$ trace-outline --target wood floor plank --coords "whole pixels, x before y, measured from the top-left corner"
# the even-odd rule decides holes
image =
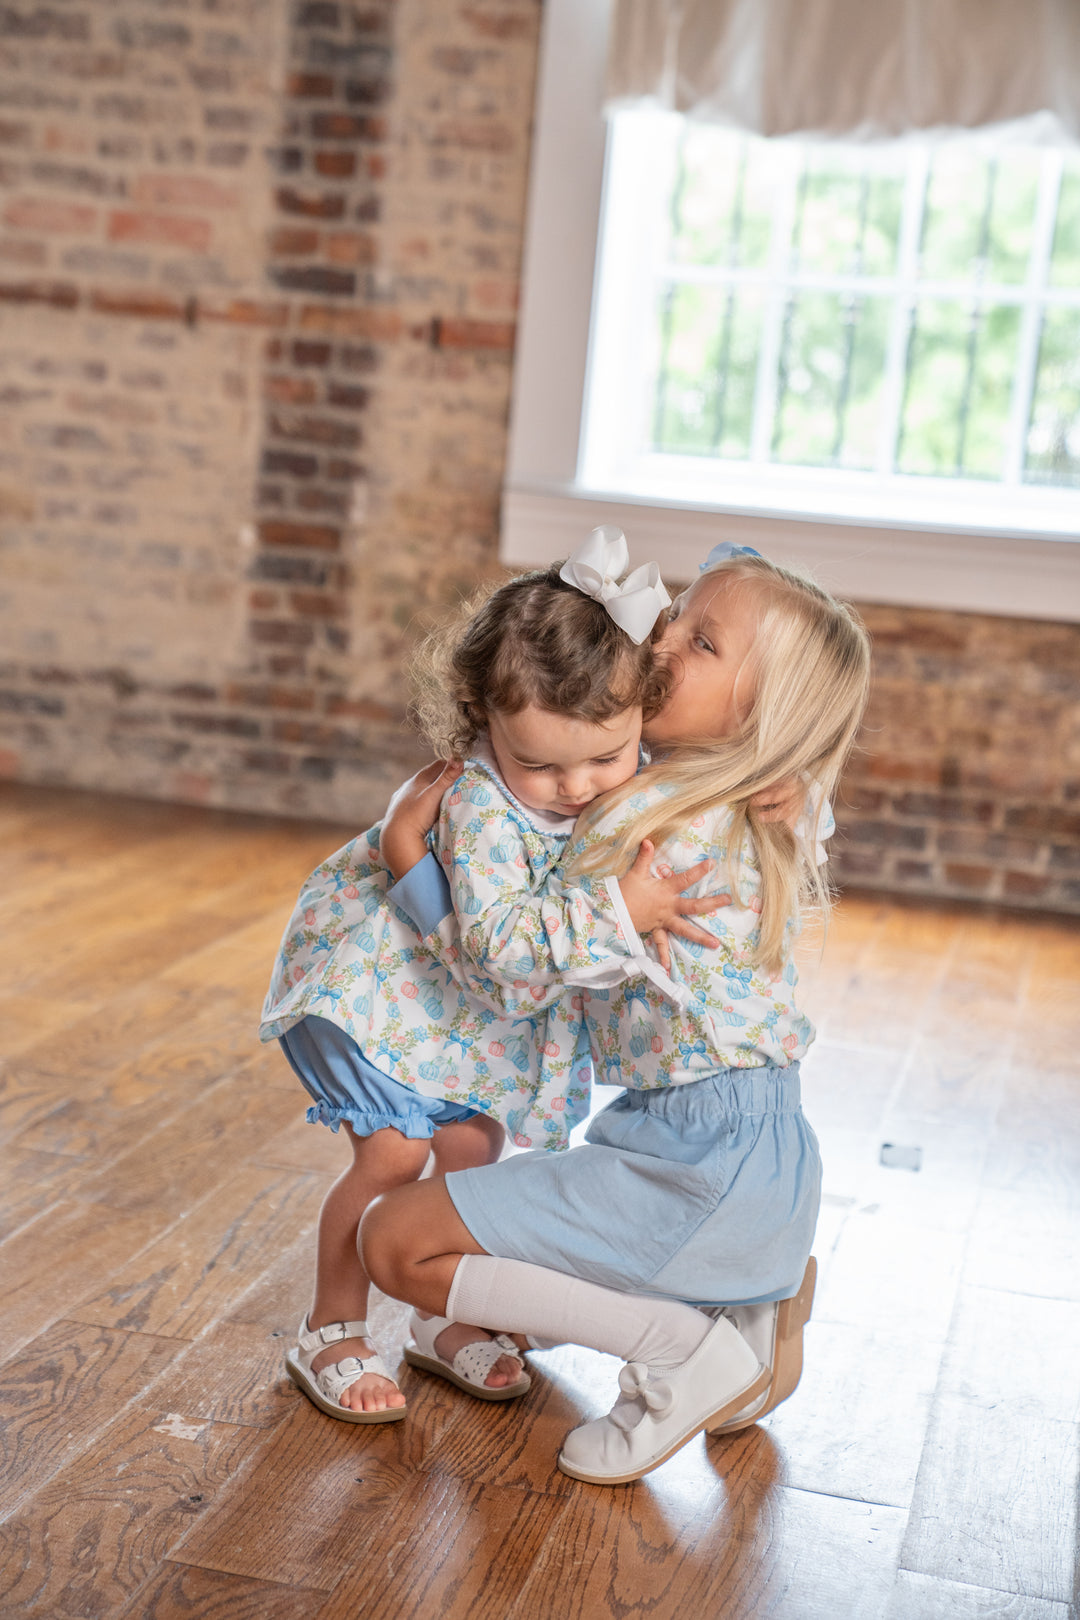
[[[826,1278],[819,1285],[813,1313],[818,1321],[843,1322],[885,1332],[894,1330],[906,1336],[915,1322],[928,1339],[943,1341],[947,1335],[960,1275],[964,1246],[962,1234],[931,1228],[912,1228],[869,1205],[855,1210],[844,1226]]]
[[[237,1164],[257,1151],[261,1143],[277,1135],[302,1109],[299,1096],[294,1100],[285,1091],[268,1091],[235,1074],[201,1092],[181,1116],[169,1118],[143,1135],[137,1144],[99,1169],[90,1170],[78,1184],[78,1197],[87,1201],[108,1203],[110,1207],[132,1211],[154,1207],[168,1211],[200,1201],[218,1185],[229,1182]]]
[[[948,1343],[943,1354],[939,1387],[943,1393],[976,1402],[989,1409],[1007,1408],[1013,1415],[1080,1423],[1080,1303],[1064,1299],[1046,1299],[1029,1295],[1021,1297],[995,1289],[961,1287]]]
[[[132,847],[87,858],[86,854],[47,873],[37,871],[23,890],[15,883],[0,898],[0,921],[6,930],[48,931],[47,909],[60,903],[68,913],[77,905],[76,924],[91,933],[96,921],[129,919],[133,913],[144,918],[155,908],[161,916],[224,896],[227,905],[256,877],[261,897],[285,893],[291,885],[298,889],[307,872],[335,847],[322,828],[299,833],[293,825],[270,822],[257,825],[226,826],[211,840],[199,822],[188,828],[171,828]]]
[[[915,1331],[874,1333],[866,1328],[811,1321],[806,1331],[804,1373],[796,1392],[761,1424],[784,1456],[784,1482],[801,1490],[906,1508],[911,1503],[944,1345]]]
[[[183,993],[177,1006],[171,997],[146,1009],[147,1026],[139,1027],[138,1008],[117,1005],[9,1062],[0,1084],[0,1123],[20,1147],[93,1159],[105,1166],[139,1145],[150,1132],[165,1126],[223,1077],[247,1072],[245,1083],[290,1093],[301,1107],[304,1095],[279,1053],[268,1053],[256,1043],[252,1009],[237,1005],[232,996],[208,997],[205,1005],[185,1009]],[[115,1010],[118,1024],[133,1021],[135,1033],[109,1028],[108,1010]]]
[[[902,1553],[902,1567],[916,1573],[1057,1602],[1072,1601],[1077,1524],[1076,1483],[1080,1461],[1080,1438],[1075,1424],[1045,1419],[944,1394],[936,1402],[911,1509],[909,1527]]]
[[[14,1057],[26,1051],[61,1028],[66,1028],[82,1020],[95,1010],[94,1000],[80,1001],[46,995],[31,996],[21,992],[17,994],[0,994],[0,1057]]]
[[[848,993],[829,1009],[823,1030],[829,1040],[902,1049],[933,1002],[955,951],[960,922],[954,914],[889,907],[882,927],[861,951]]]
[[[209,828],[207,813],[196,808],[161,804],[153,801],[109,797],[67,789],[23,788],[6,782],[0,785],[0,812],[4,817],[4,837],[0,845],[0,875],[8,886],[17,886],[21,879],[31,882],[55,867],[76,870],[186,828]]]
[[[961,1138],[988,1138],[1002,1099],[1010,1064],[1011,1036],[984,1031],[982,1039],[969,1041],[959,1035],[955,1027],[932,1032],[926,1024],[914,1036],[908,1049],[904,1072],[893,1103],[894,1113],[927,1120],[941,1127],[951,1126]]]
[[[796,942],[795,953],[799,976],[801,1002],[823,1035],[829,1035],[828,1021],[843,1004],[856,986],[861,965],[871,945],[880,937],[889,916],[890,905],[884,898],[878,903],[861,899],[835,908],[826,928],[812,922]]]
[[[1034,1201],[1068,1205],[1080,1184],[1080,1088],[1075,1065],[1061,1068],[1040,1067],[1037,1085],[1026,1062],[1019,1058],[1012,1066],[1003,1083],[994,1136],[989,1145],[985,1175],[986,1186],[1005,1190],[1021,1190]]]
[[[284,1354],[296,1341],[298,1324],[309,1306],[312,1292],[315,1249],[313,1230],[275,1255],[263,1273],[216,1323],[171,1364],[155,1387],[155,1398],[201,1418],[266,1426],[277,1422],[307,1404],[284,1372]],[[372,1335],[390,1373],[404,1383],[413,1380],[409,1428],[422,1438],[432,1426],[422,1413],[422,1390],[437,1384],[410,1371],[400,1356],[407,1333],[408,1308],[372,1290],[367,1316]],[[314,1439],[326,1432],[327,1421],[311,1407],[311,1430]]]
[[[116,1268],[105,1288],[87,1292],[69,1305],[68,1313],[81,1321],[142,1332],[191,1339],[219,1320],[245,1291],[253,1273],[257,1274],[277,1251],[301,1233],[313,1230],[322,1196],[322,1186],[313,1177],[242,1165],[224,1184],[192,1208],[144,1247],[127,1263]],[[157,1212],[142,1211],[137,1217],[112,1217],[137,1223],[161,1220]],[[104,1206],[83,1205],[85,1213]]]
[[[14,1146],[29,1152],[45,1152],[78,1161],[92,1171],[95,1165],[108,1165],[138,1145],[154,1128],[174,1121],[193,1104],[192,1085],[155,1071],[154,1053],[119,1069],[105,1080],[70,1084],[51,1076],[19,1075],[11,1088],[5,1090],[0,1107]],[[168,1052],[159,1054],[170,1065]]]
[[[85,949],[69,963],[51,963],[24,975],[21,982],[32,992],[54,975],[62,972],[65,986],[77,1000],[117,992],[169,967],[212,944],[229,939],[237,930],[237,917],[225,911],[193,909],[175,914],[167,928],[152,920],[138,928],[118,929],[114,938],[95,941],[95,950]]]
[[[968,1231],[978,1202],[987,1147],[987,1133],[966,1132],[932,1118],[908,1115],[893,1107],[873,1133],[847,1131],[841,1127],[822,1126],[809,1115],[820,1140],[824,1167],[824,1186],[828,1193],[847,1197],[859,1210],[873,1210],[893,1222],[963,1236]],[[901,1166],[886,1167],[881,1164],[881,1149],[885,1143],[919,1148],[922,1156],[920,1169],[914,1172]]]
[[[6,935],[24,929],[40,929],[44,911],[58,904],[80,904],[112,894],[121,906],[130,886],[141,884],[155,871],[170,870],[175,851],[206,840],[197,825],[187,829],[165,826],[145,838],[125,841],[121,848],[82,848],[81,839],[75,850],[56,851],[53,858],[14,868],[9,875],[9,883],[0,899],[0,922]]]
[[[294,1339],[293,1333],[227,1319],[211,1328],[173,1360],[154,1385],[154,1398],[169,1408],[201,1421],[216,1421],[272,1429],[292,1413],[298,1400],[304,1399],[284,1373],[283,1352]]]
[[[1029,1187],[1003,1188],[984,1185],[973,1219],[963,1270],[964,1281],[974,1286],[1010,1291],[1018,1296],[1033,1295],[1080,1300],[1080,1225],[1076,1209],[1080,1200],[1075,1189],[1064,1205],[1034,1195]]]
[[[0,1145],[0,1242],[56,1203],[67,1198],[73,1186],[85,1172],[84,1166],[66,1156],[24,1149],[16,1143]]]
[[[168,1413],[131,1407],[89,1448],[0,1525],[0,1608],[5,1616],[53,1620],[62,1615],[107,1617],[120,1611],[134,1592],[149,1579],[221,1487],[237,1475],[259,1432],[225,1425],[187,1426]]]
[[[817,1129],[834,1123],[850,1130],[877,1130],[901,1081],[905,1067],[903,1050],[875,1046],[843,1045],[827,1041],[817,1041],[811,1048],[801,1068],[803,1106]]]
[[[134,1595],[115,1620],[316,1620],[326,1599],[326,1593],[245,1579],[168,1560]]]
[[[239,1489],[226,1491],[190,1531],[177,1554],[183,1561],[225,1573],[330,1592],[352,1566],[366,1567],[367,1548],[388,1518],[395,1526],[394,1537],[405,1534],[396,1509],[411,1480],[411,1471],[398,1460],[399,1433],[408,1423],[366,1426],[346,1424],[318,1413],[299,1397],[293,1415],[275,1431],[272,1445],[261,1441],[258,1459]]]
[[[320,1615],[320,1620],[352,1620],[361,1612],[367,1620],[398,1620],[406,1614],[413,1620],[503,1620],[517,1612],[517,1604],[533,1567],[549,1540],[558,1538],[565,1502],[549,1496],[427,1473],[414,1478],[391,1516],[384,1517],[365,1549],[365,1559],[342,1577]]]
[[[420,1465],[433,1471],[542,1494],[569,1495],[576,1488],[557,1468],[556,1459],[566,1434],[574,1427],[609,1410],[617,1395],[618,1360],[571,1345],[528,1358],[533,1387],[520,1401],[474,1405],[467,1422],[448,1424],[435,1442],[425,1450]]]
[[[125,1333],[62,1320],[0,1367],[0,1518],[7,1515],[112,1422],[118,1409],[138,1399],[164,1366],[184,1347],[182,1341]]]
[[[9,1353],[36,1338],[51,1323],[72,1313],[72,1301],[106,1286],[112,1278],[123,1274],[166,1223],[158,1214],[133,1216],[96,1206],[66,1201],[56,1204],[5,1242],[0,1257],[0,1342]],[[116,1322],[99,1325],[118,1326]]]
[[[563,1620],[641,1620],[696,1615],[732,1620],[879,1620],[892,1587],[905,1516],[900,1510],[793,1491],[762,1480],[759,1462],[741,1476],[734,1472],[705,1491],[696,1476],[692,1492],[665,1490],[661,1477],[669,1465],[645,1482],[617,1491],[583,1487],[570,1499],[508,1620],[536,1620],[555,1613]]]
[[[247,1289],[232,1304],[222,1319],[265,1328],[269,1332],[290,1332],[296,1327],[311,1301],[316,1249],[314,1224],[309,1228],[295,1233],[289,1242],[267,1257],[264,1265],[252,1271]],[[383,1297],[373,1290],[373,1303],[369,1307],[369,1321],[378,1311],[377,1301]]]
[[[342,1132],[335,1134],[325,1127],[308,1123],[304,1116],[307,1101],[291,1073],[287,1072],[296,1089],[297,1112],[281,1130],[258,1147],[252,1155],[254,1162],[298,1170],[310,1170],[335,1177],[345,1170],[351,1160],[351,1152]],[[287,1066],[282,1056],[282,1077],[286,1075]]]
[[[227,1055],[251,1051],[254,1022],[251,1002],[223,988],[196,989],[150,976],[144,983],[112,996],[72,1026],[54,1025],[10,1066],[22,1072],[49,1075],[70,1081],[73,1076],[109,1075],[122,1065],[131,1065],[142,1053],[160,1047],[170,1056],[158,1059],[175,1073],[188,1073],[192,1070],[181,1066],[190,1047],[200,1053],[209,1041],[216,1041]],[[211,1072],[221,1072],[216,1060]],[[195,1072],[207,1073],[205,1065]]]
[[[270,970],[291,910],[292,896],[264,915],[255,918],[229,935],[211,941],[197,950],[193,949],[161,972],[163,982],[196,988],[227,989],[245,995],[257,1018],[269,982]]]
[[[1066,1604],[933,1579],[901,1570],[884,1620],[1070,1620],[1070,1606]]]

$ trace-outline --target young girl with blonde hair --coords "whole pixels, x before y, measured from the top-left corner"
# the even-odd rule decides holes
[[[851,613],[809,582],[752,554],[726,546],[677,605],[657,650],[671,671],[674,690],[645,729],[655,763],[592,807],[561,881],[495,915],[442,922],[474,965],[473,991],[508,1013],[578,991],[597,1075],[627,1088],[591,1122],[585,1145],[555,1159],[532,1153],[390,1195],[372,1207],[361,1228],[362,1253],[378,1286],[426,1312],[478,1321],[549,1343],[568,1339],[624,1356],[621,1395],[611,1413],[568,1436],[559,1465],[575,1477],[612,1484],[640,1477],[702,1429],[742,1427],[791,1393],[801,1364],[801,1334],[814,1284],[810,1250],[821,1187],[817,1144],[799,1106],[799,1062],[814,1032],[795,1006],[791,947],[802,904],[826,899],[811,837],[797,837],[784,822],[763,820],[754,799],[796,777],[832,793],[864,707],[870,666],[867,636]],[[709,952],[676,920],[668,975],[647,952],[640,936],[664,921],[650,909],[657,874],[685,866],[691,895],[705,886],[704,864],[712,862],[731,902],[711,925],[720,947]],[[575,913],[585,934],[589,906],[623,908],[622,932],[585,971],[569,961],[557,915]]]

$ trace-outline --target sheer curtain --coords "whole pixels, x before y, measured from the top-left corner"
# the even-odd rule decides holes
[[[806,134],[892,136],[914,129],[985,126],[1049,111],[1070,135],[1080,133],[1080,0],[615,0],[607,85],[609,103],[643,102],[732,124],[763,135]]]

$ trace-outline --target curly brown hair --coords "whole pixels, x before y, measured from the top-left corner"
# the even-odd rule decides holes
[[[615,624],[603,605],[560,578],[558,561],[546,569],[524,574],[472,598],[453,622],[433,633],[422,646],[413,668],[413,716],[431,747],[442,758],[463,757],[471,748],[491,711],[514,714],[529,706],[601,724],[638,703],[649,718],[667,697],[670,679],[666,668],[654,658],[653,647],[667,620],[661,615],[649,639],[638,646]]]

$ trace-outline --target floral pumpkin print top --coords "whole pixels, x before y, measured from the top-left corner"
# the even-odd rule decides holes
[[[537,891],[525,893],[500,877],[502,851],[489,848],[482,815],[466,833],[451,794],[444,802],[439,828],[439,853],[446,872],[452,906],[424,940],[434,951],[468,961],[472,994],[504,1015],[566,1003],[584,1015],[596,1078],[607,1083],[645,1089],[688,1083],[729,1068],[789,1065],[804,1056],[815,1032],[795,1003],[796,968],[789,955],[777,973],[753,964],[760,912],[760,873],[751,837],[745,833],[737,848],[730,847],[732,816],[726,805],[713,808],[657,851],[652,869],[663,875],[710,859],[714,869],[686,893],[727,895],[730,903],[698,920],[721,942],[715,950],[670,935],[671,973],[664,973],[654,950],[637,936],[614,877],[565,878],[555,869]],[[574,848],[574,854],[637,818],[664,789],[644,781],[640,790],[598,822]],[[485,882],[464,877],[452,849],[464,849]]]
[[[500,1120],[517,1146],[562,1149],[572,1129],[588,1113],[591,1071],[581,1007],[572,997],[530,996],[525,985],[505,1009],[472,994],[472,970],[459,953],[456,929],[443,927],[436,948],[423,942],[407,910],[410,874],[397,886],[379,852],[379,825],[325,859],[307,878],[284,932],[262,1012],[260,1039],[273,1040],[309,1014],[329,1019],[344,1028],[378,1069],[419,1092],[483,1111]],[[479,750],[446,796],[436,848],[453,877],[464,916],[482,915],[497,899],[538,891],[557,864],[573,826],[573,818],[553,817],[523,807],[508,793],[487,750]]]

